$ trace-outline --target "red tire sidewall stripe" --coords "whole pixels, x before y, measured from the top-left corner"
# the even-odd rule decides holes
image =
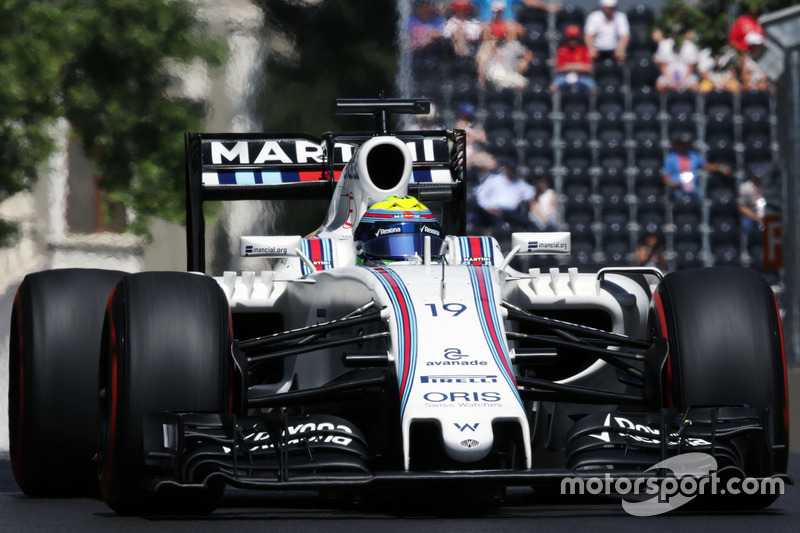
[[[25,402],[24,403],[25,394],[24,379],[25,375],[24,370],[23,322],[22,301],[19,289],[15,295],[13,306],[16,317],[16,331],[9,334],[16,334],[17,340],[19,372],[18,403],[17,436],[15,453],[16,457],[12,456],[12,469],[16,479],[20,478],[22,466],[23,443]]]
[[[665,313],[663,303],[659,292],[655,292],[653,299],[659,326],[662,337],[669,343],[669,339]],[[667,361],[665,379],[666,402],[668,407],[674,407],[673,386],[673,375],[671,355],[671,350],[669,350],[667,356]]]
[[[787,440],[789,435],[790,420],[789,405],[788,381],[785,351],[784,338],[782,328],[782,324],[777,299],[773,292],[773,301],[775,306],[776,318],[778,324],[779,338],[781,354],[781,360],[782,366],[780,370],[783,376],[784,393],[783,402],[783,417],[786,430]]]
[[[117,333],[114,326],[113,311],[113,301],[116,289],[114,288],[111,293],[108,300],[107,307],[109,331],[109,342],[111,365],[110,401],[109,405],[108,424],[108,440],[104,452],[106,456],[103,461],[105,466],[102,473],[102,482],[101,487],[105,497],[110,487],[112,477],[114,454],[116,442],[117,417],[118,401],[118,379],[119,375],[118,364],[118,356]]]

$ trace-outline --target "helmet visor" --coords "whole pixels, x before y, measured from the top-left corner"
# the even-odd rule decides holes
[[[443,239],[430,234],[410,233],[404,234],[386,235],[372,239],[363,243],[365,256],[373,258],[386,258],[401,259],[407,257],[415,256],[423,257],[424,253],[424,237],[430,237],[431,257],[440,257],[443,251],[444,243]]]

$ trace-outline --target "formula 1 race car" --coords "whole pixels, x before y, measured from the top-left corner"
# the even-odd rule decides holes
[[[211,511],[227,485],[249,489],[348,489],[532,486],[552,490],[566,477],[602,473],[619,478],[668,477],[653,464],[691,451],[714,457],[718,475],[758,478],[787,477],[788,419],[785,360],[778,305],[770,287],[753,269],[705,268],[663,274],[655,268],[606,267],[589,273],[568,266],[570,233],[514,233],[507,254],[492,236],[463,236],[466,225],[465,134],[459,130],[391,132],[391,114],[428,112],[426,99],[338,100],[339,113],[373,115],[376,131],[332,134],[186,134],[188,272],[124,272],[72,269],[39,272],[26,277],[16,293],[11,321],[9,413],[11,462],[18,485],[28,495],[76,495],[98,490],[111,509],[128,515],[159,510]],[[325,223],[310,236],[234,236],[253,270],[205,276],[204,202],[211,200],[311,199],[330,199]],[[546,270],[530,266],[539,256],[555,254],[564,265]],[[750,498],[736,505],[764,507],[777,496]]]

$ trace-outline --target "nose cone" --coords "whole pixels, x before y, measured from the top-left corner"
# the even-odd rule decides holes
[[[446,454],[452,459],[459,462],[476,462],[486,457],[492,448],[494,438],[492,428],[491,420],[480,421],[476,418],[465,417],[448,421],[442,420],[442,436]]]

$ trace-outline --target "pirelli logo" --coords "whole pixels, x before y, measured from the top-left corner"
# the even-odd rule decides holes
[[[497,375],[430,375],[428,376],[420,376],[420,382],[423,383],[439,384],[450,383],[458,384],[469,383],[497,383]]]

